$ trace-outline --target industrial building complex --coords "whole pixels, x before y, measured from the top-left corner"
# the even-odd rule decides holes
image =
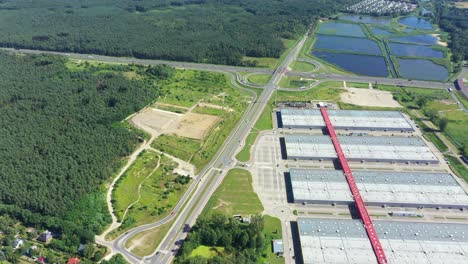
[[[439,163],[439,161],[424,142],[424,141],[417,137],[385,136],[340,136],[339,140],[344,153],[349,161],[374,161],[428,163]],[[331,140],[328,136],[316,135],[287,135],[285,138],[285,148],[288,159],[336,159],[337,155]]]
[[[455,179],[449,173],[405,172],[371,171],[354,170],[353,172],[357,185],[366,205],[385,206],[412,207],[419,208],[423,207],[436,208],[449,208],[468,209],[468,195]],[[290,169],[289,174],[294,202],[298,203],[339,204],[351,204],[353,199],[344,175],[341,170],[324,170]]]
[[[401,112],[395,111],[369,111],[347,110],[328,110],[331,121],[335,129],[364,130],[411,131],[415,130]],[[322,116],[319,110],[315,109],[306,109],[282,108],[280,111],[280,127],[289,128],[324,128],[325,124]]]
[[[387,257],[388,263],[408,264],[463,263],[468,263],[468,225],[464,224],[408,222],[380,221],[374,221],[376,230]],[[377,263],[364,229],[360,220],[318,219],[298,218],[298,226],[303,262],[306,264],[319,263],[335,264],[342,263]]]

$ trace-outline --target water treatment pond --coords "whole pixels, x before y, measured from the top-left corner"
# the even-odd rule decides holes
[[[376,55],[380,55],[381,53],[380,49],[377,43],[371,40],[364,38],[344,37],[338,36],[320,35],[316,35],[317,40],[313,48],[320,49],[334,50],[336,51],[356,53],[362,53]]]
[[[432,45],[436,45],[438,41],[438,38],[432,35],[428,34],[424,35],[420,35],[406,36],[401,37],[391,38],[390,41],[399,42],[409,43],[413,44]]]
[[[318,33],[332,35],[352,36],[359,37],[365,37],[365,35],[360,26],[356,24],[343,23],[337,22],[328,22],[320,25],[318,32]]]
[[[335,53],[323,51],[313,51],[312,54],[317,57],[327,62],[337,65],[343,69],[357,74],[371,76],[382,77],[386,77],[389,75],[384,58],[382,56],[362,55],[353,54]]]
[[[408,17],[407,17],[399,19],[399,23],[400,23],[409,27],[415,28],[418,29],[422,29],[429,30],[433,29],[433,27],[430,22],[424,19],[418,17],[412,16]]]
[[[372,28],[372,32],[376,35],[380,35],[387,36],[392,35],[392,33],[384,29],[378,28]]]
[[[389,43],[389,48],[390,46],[391,53],[397,56],[418,57],[442,58],[444,57],[444,53],[443,52],[439,50],[435,50],[428,46],[415,45],[398,43]]]
[[[436,64],[430,60],[418,59],[402,59],[397,59],[399,66],[399,72],[402,77],[408,79],[430,80],[435,81],[443,81],[447,79],[449,75],[448,70],[444,66]]]
[[[339,19],[362,23],[371,24],[386,25],[390,24],[391,20],[391,18],[385,17],[373,17],[369,16],[351,15],[343,15],[339,17]]]

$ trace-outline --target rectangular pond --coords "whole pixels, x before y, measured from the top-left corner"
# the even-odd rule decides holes
[[[373,33],[373,34],[377,35],[388,36],[392,35],[392,33],[384,29],[378,28],[373,28],[371,29]]]
[[[444,66],[436,64],[430,60],[420,59],[403,59],[399,58],[397,59],[399,66],[399,73],[402,78],[411,79],[425,80],[436,81],[445,81],[449,76],[449,72]]]
[[[390,41],[395,42],[409,43],[413,44],[430,45],[436,45],[438,41],[438,37],[428,34],[424,34],[426,35],[421,35],[405,36],[401,37],[391,38]]]
[[[348,36],[361,37],[365,37],[365,35],[360,26],[356,24],[345,23],[339,22],[326,22],[321,24],[317,32],[321,34],[336,35]]]
[[[387,17],[379,17],[365,16],[350,14],[348,15],[343,15],[338,18],[341,20],[345,20],[362,23],[369,24],[388,25],[390,24],[391,20],[391,18]]]
[[[381,51],[377,43],[371,40],[364,38],[344,37],[340,36],[320,35],[316,35],[317,40],[314,45],[314,49],[322,49],[354,53],[360,53],[376,55],[380,55]]]
[[[380,77],[387,77],[389,74],[385,61],[384,57],[380,56],[364,55],[341,53],[335,53],[323,51],[313,51],[311,54],[329,63],[334,64],[347,71],[362,75]]]
[[[418,17],[412,16],[408,17],[405,17],[398,20],[398,22],[402,24],[412,28],[428,30],[432,30],[433,28],[432,23],[427,20]]]
[[[414,57],[421,57],[438,58],[442,58],[445,56],[444,55],[443,51],[433,49],[429,46],[413,45],[409,44],[395,43],[389,43],[389,47],[392,54],[397,56]]]

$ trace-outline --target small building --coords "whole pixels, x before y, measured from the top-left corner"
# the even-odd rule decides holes
[[[17,238],[14,242],[13,244],[13,248],[16,249],[17,249],[23,246],[24,242],[21,238]]]
[[[468,87],[465,86],[463,79],[457,79],[455,82],[455,86],[457,89],[458,90],[466,97],[468,97]]]
[[[52,238],[52,233],[49,231],[47,230],[43,232],[37,239],[37,240],[45,243],[50,241]]]
[[[274,253],[279,256],[283,256],[284,254],[284,250],[283,243],[282,239],[274,239],[273,241],[272,239],[272,243],[273,253]]]
[[[78,264],[80,263],[80,259],[78,258],[69,258],[67,262],[67,264]]]
[[[251,223],[251,219],[250,215],[242,218],[242,223],[249,224]]]

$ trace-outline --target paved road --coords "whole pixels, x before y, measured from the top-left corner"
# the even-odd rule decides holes
[[[142,261],[145,263],[170,263],[179,247],[179,243],[184,239],[187,234],[184,230],[184,226],[192,226],[201,212],[214,191],[221,182],[227,171],[235,165],[234,157],[240,147],[240,142],[244,141],[253,126],[271,97],[277,87],[277,84],[286,70],[288,66],[296,57],[306,40],[305,36],[298,44],[288,55],[280,66],[275,71],[271,79],[257,100],[250,109],[247,110],[238,125],[223,146],[218,152],[212,162],[205,170],[206,173],[200,173],[200,177],[203,177],[198,188],[184,209],[180,212],[178,217],[170,230],[161,243],[157,251],[152,255],[147,257]]]
[[[292,76],[299,76],[309,78],[319,78],[324,80],[335,81],[360,82],[369,82],[381,84],[406,86],[437,89],[442,89],[455,88],[453,83],[449,83],[428,81],[413,80],[390,78],[379,77],[357,76],[348,76],[328,73],[328,74],[302,73],[296,72],[289,72],[285,75]]]
[[[125,57],[116,57],[100,55],[90,54],[85,54],[71,53],[48,51],[38,50],[20,49],[4,48],[0,48],[2,50],[6,50],[12,52],[22,53],[29,54],[49,54],[65,56],[75,59],[89,60],[93,60],[111,63],[130,63],[148,65],[155,65],[166,64],[178,68],[192,69],[199,70],[207,71],[226,72],[246,72],[270,74],[273,73],[273,70],[265,68],[256,68],[233,66],[209,64],[196,63],[186,62],[168,61],[164,60],[142,59],[133,58]]]

